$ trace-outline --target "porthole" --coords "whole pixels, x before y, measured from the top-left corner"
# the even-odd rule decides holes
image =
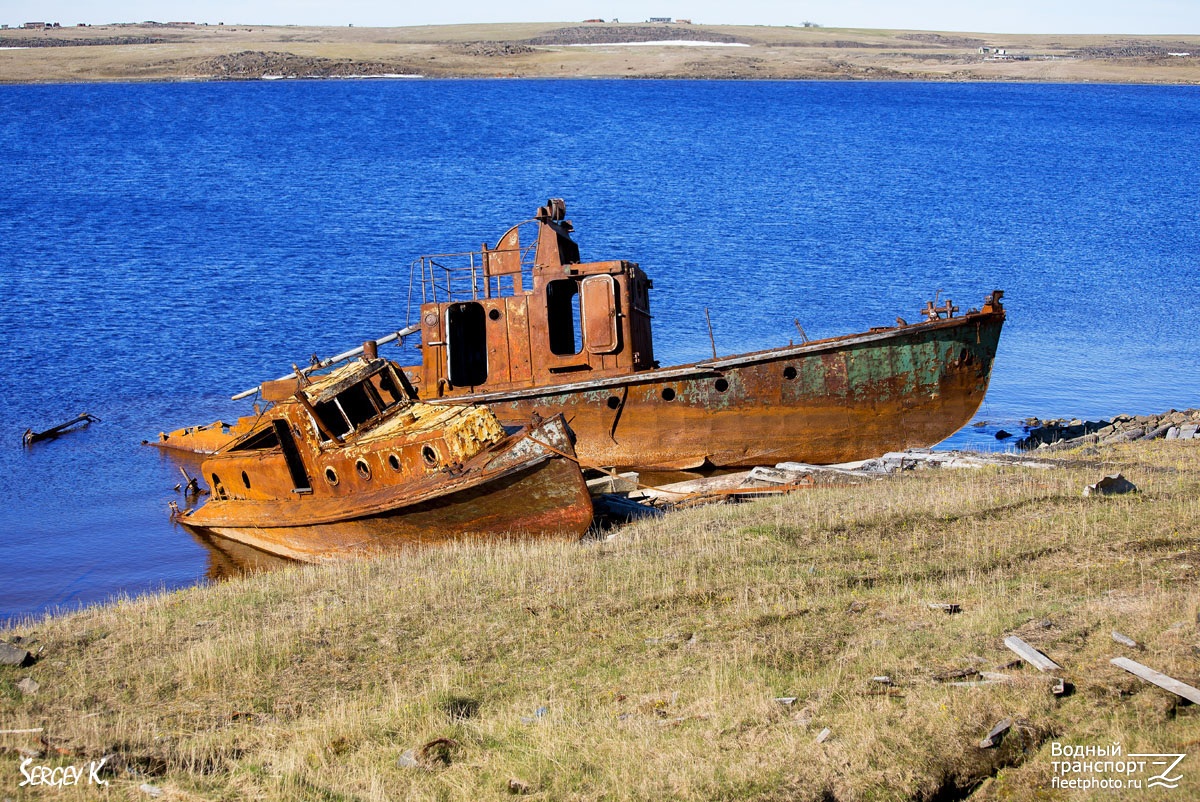
[[[247,473],[244,470],[241,474],[241,478],[245,488],[249,489],[251,487],[251,483]]]
[[[366,461],[360,458],[356,462],[355,467],[358,474],[363,480],[371,480],[371,471],[370,467]]]
[[[425,445],[422,448],[421,456],[426,466],[432,468],[437,467],[438,463],[438,456],[436,450],[429,445]]]
[[[620,399],[616,396],[611,396],[607,398],[606,404],[609,409],[616,410],[620,405]]]
[[[723,378],[718,378],[714,384],[715,389],[719,392],[725,392],[729,389],[729,384],[727,380]]]
[[[489,319],[493,321],[499,320],[502,314],[496,309],[491,309],[488,314]]]
[[[388,464],[392,470],[399,472],[401,468],[401,462],[396,454],[390,454],[387,459]]]
[[[338,485],[339,481],[336,471],[331,467],[325,469],[324,476],[327,482],[332,486]]]
[[[792,366],[788,366],[783,370],[783,375],[786,380],[792,380],[796,378],[797,374],[796,368]]]
[[[676,397],[676,393],[673,388],[667,387],[662,390],[661,396],[664,400],[669,402],[674,400]]]

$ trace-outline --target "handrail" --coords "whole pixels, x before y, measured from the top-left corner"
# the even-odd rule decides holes
[[[503,278],[532,273],[536,242],[514,249],[487,250],[487,257],[480,251],[431,254],[420,256],[410,264],[410,283],[408,297],[407,319],[411,322],[419,283],[420,304],[453,302],[459,300],[475,300],[513,294],[514,281],[508,282],[507,293]],[[517,253],[517,270],[484,269],[488,256]]]
[[[363,353],[365,347],[359,346],[323,360],[319,360],[308,366],[281,377],[277,381],[309,375],[313,372],[359,356]],[[403,341],[405,337],[418,331],[420,327],[411,325],[407,327],[378,338],[374,341],[377,346],[397,340]],[[239,400],[261,392],[261,384],[254,387],[238,393],[232,396],[231,400]]]

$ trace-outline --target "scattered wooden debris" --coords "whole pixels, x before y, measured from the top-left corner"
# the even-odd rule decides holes
[[[830,728],[825,727],[818,734],[815,739],[815,743],[823,743],[828,740],[832,733]]]
[[[998,722],[979,743],[979,748],[986,749],[994,747],[1000,744],[1004,736],[1013,725],[1012,718],[1005,718]]]
[[[957,614],[961,612],[961,606],[957,603],[942,603],[932,602],[927,605],[929,609],[942,611],[949,615]]]
[[[978,672],[979,680],[966,680],[946,683],[953,687],[981,687],[1008,683],[1012,682],[1012,677],[1001,673],[982,671]]]
[[[1044,469],[1059,467],[1057,462],[1000,453],[991,454],[987,453],[953,451],[939,452],[928,449],[910,449],[902,452],[890,452],[877,459],[865,461],[857,470],[868,473],[889,473],[917,468],[929,468],[976,469],[988,466],[1002,466]]]
[[[587,479],[586,483],[590,493],[593,497],[602,495],[628,493],[635,491],[638,487],[640,476],[637,472],[618,473],[606,474],[597,478]]]
[[[875,479],[881,471],[867,471],[861,470],[866,461],[830,465],[818,465],[796,462],[783,462],[775,465],[776,470],[799,475],[804,474],[812,475],[819,474],[832,476],[861,477],[867,476]]]
[[[972,667],[957,669],[943,672],[933,675],[933,679],[938,681],[959,680],[969,677],[977,676],[981,674],[980,670]]]
[[[1113,630],[1111,634],[1112,640],[1129,648],[1140,649],[1141,647],[1139,643],[1133,639],[1115,630]]]
[[[84,411],[71,420],[62,423],[40,432],[35,432],[29,428],[23,433],[22,440],[23,445],[27,447],[39,441],[54,439],[71,428],[79,424],[87,425],[92,422],[100,422],[100,419]]]
[[[1009,636],[1004,639],[1004,645],[1014,652],[1024,660],[1039,670],[1044,672],[1063,669],[1062,667],[1047,656],[1027,643],[1017,636]]]
[[[1144,680],[1171,692],[1196,704],[1200,704],[1200,690],[1137,662],[1124,657],[1112,658],[1110,663]]]
[[[753,471],[766,470],[757,468],[753,470],[708,477],[676,483],[666,484],[656,487],[643,487],[627,495],[629,499],[644,502],[668,503],[678,506],[687,506],[766,495],[774,495],[812,486],[812,479],[808,476],[799,476],[794,481],[783,483],[771,481],[762,481],[752,478]]]
[[[602,522],[615,523],[627,523],[644,517],[660,517],[665,513],[661,508],[629,499],[621,494],[606,494],[593,496],[593,508],[596,515]]]
[[[630,500],[640,500],[676,502],[688,497],[704,494],[719,490],[728,490],[740,488],[749,476],[749,471],[666,484],[660,486],[643,488],[629,494]]]
[[[202,494],[206,495],[208,491],[201,489],[198,482],[198,477],[192,477],[183,466],[179,466],[179,470],[184,478],[186,482],[175,487],[176,491],[182,491],[186,497],[198,496]]]

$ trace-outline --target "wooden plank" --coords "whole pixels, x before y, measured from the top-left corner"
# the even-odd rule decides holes
[[[1123,657],[1110,659],[1112,664],[1144,680],[1171,692],[1196,704],[1200,704],[1200,690],[1168,676],[1144,665]]]
[[[1013,725],[1013,721],[1009,718],[1005,718],[998,722],[979,743],[979,748],[984,749],[991,748],[998,745],[1002,740],[1004,735]]]
[[[950,615],[961,613],[961,606],[957,603],[944,603],[932,602],[927,604],[929,609],[942,611]]]
[[[1016,636],[1009,636],[1004,639],[1005,646],[1039,670],[1043,671],[1062,670],[1061,666],[1047,656]]]

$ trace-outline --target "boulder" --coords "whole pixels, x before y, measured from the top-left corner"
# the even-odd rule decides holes
[[[1102,439],[1100,444],[1107,445],[1117,444],[1131,441],[1140,438],[1145,432],[1139,426],[1119,431]]]
[[[29,665],[33,662],[33,658],[29,651],[9,643],[0,642],[0,665],[9,665],[23,667]]]
[[[1117,473],[1103,478],[1095,484],[1090,485],[1085,488],[1082,495],[1086,497],[1097,495],[1114,495],[1135,492],[1139,489],[1121,474]]]

